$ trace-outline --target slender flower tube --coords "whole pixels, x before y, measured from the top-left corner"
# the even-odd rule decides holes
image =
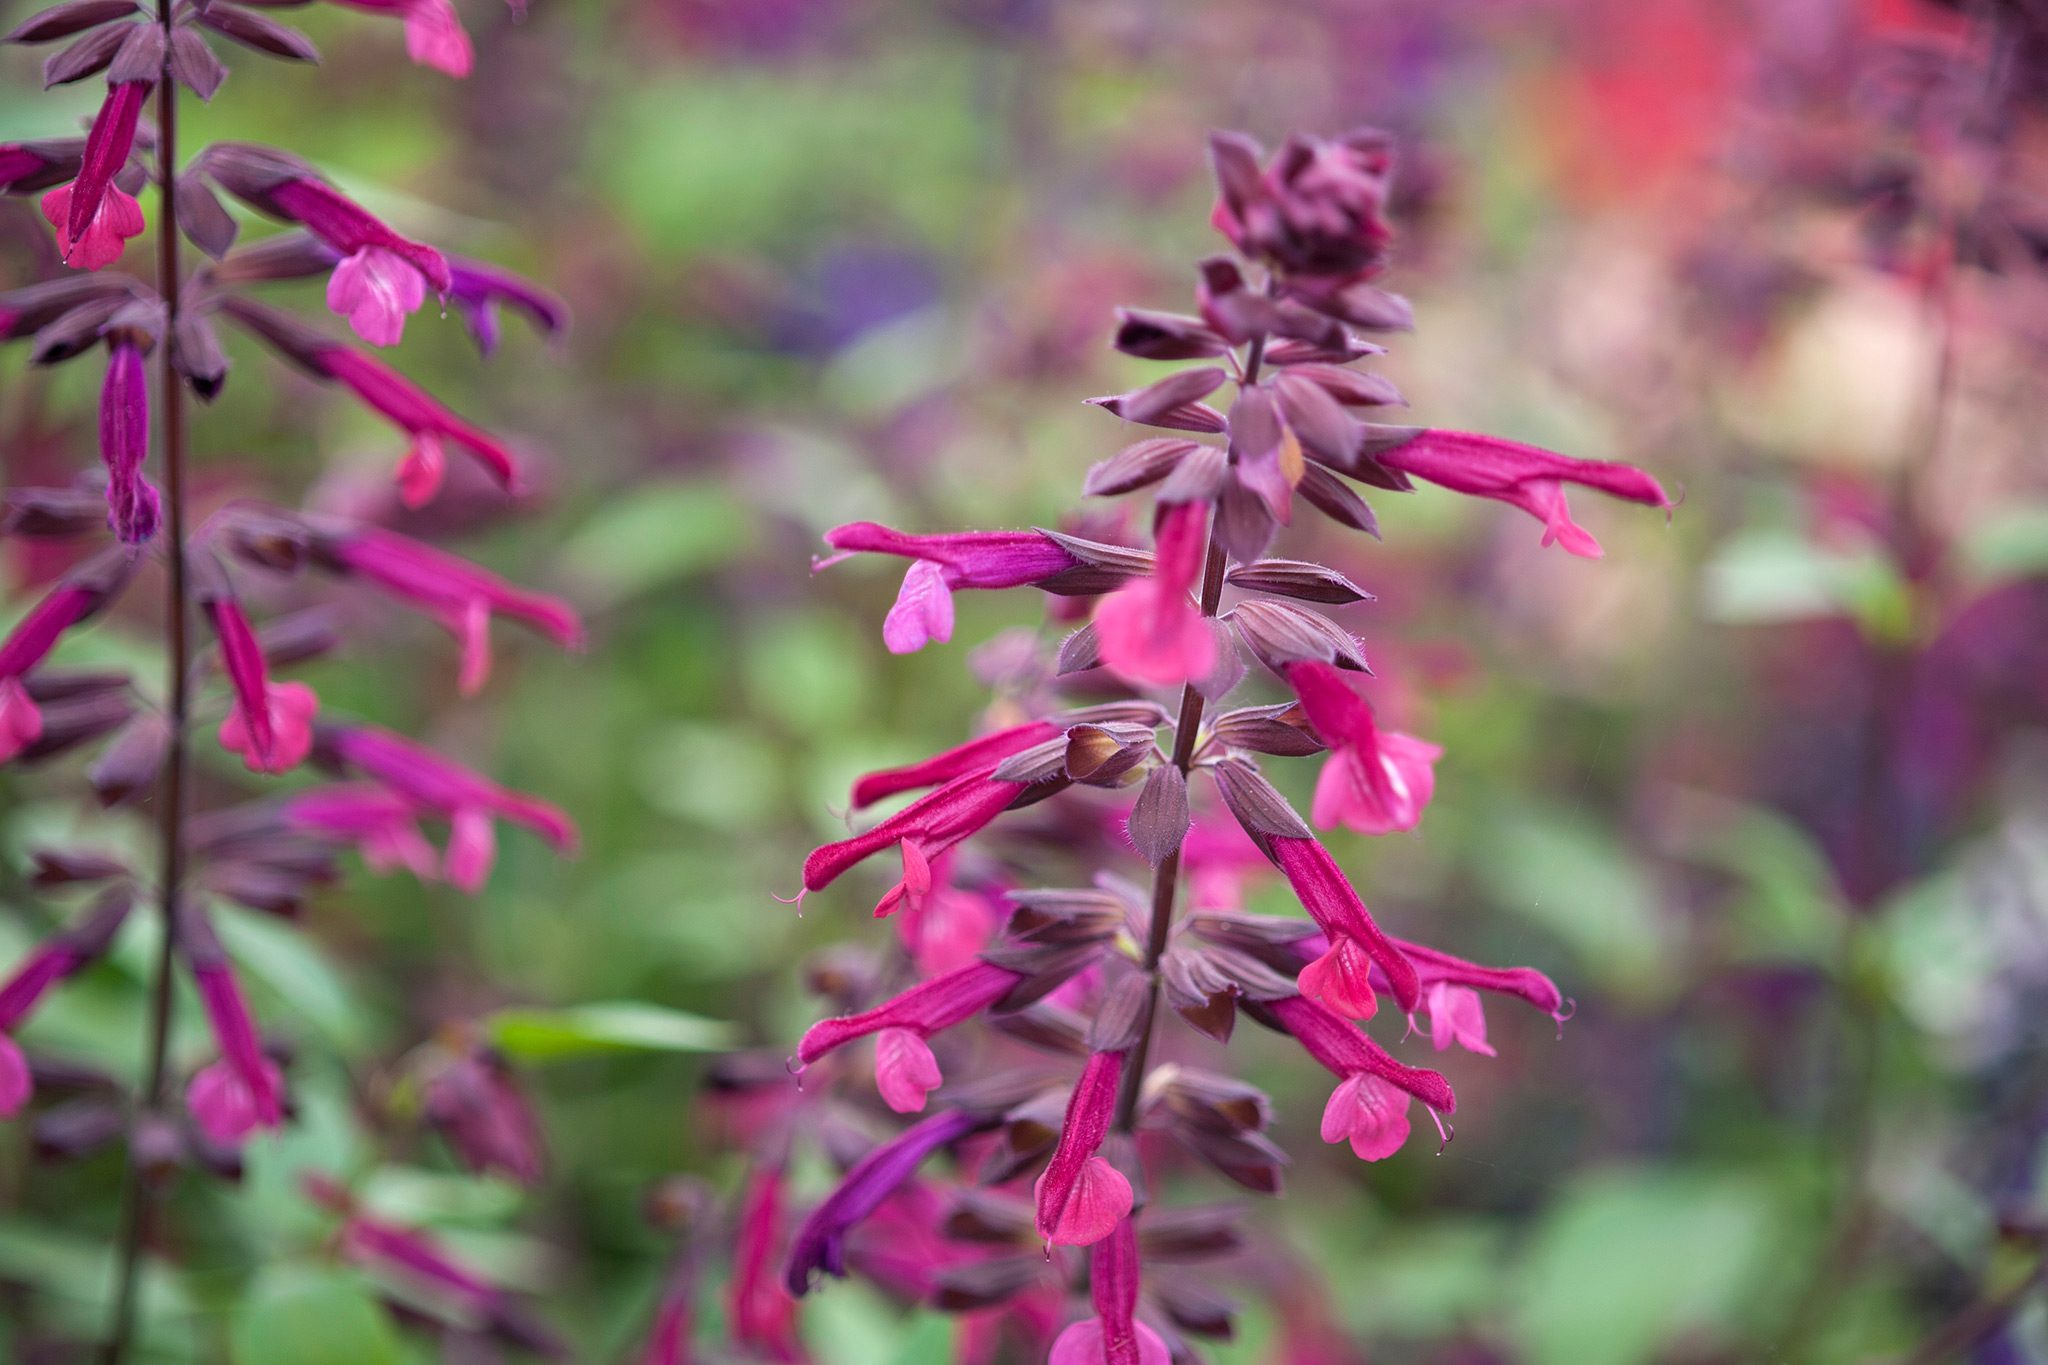
[[[884,641],[891,653],[913,653],[932,640],[950,641],[954,618],[951,591],[958,589],[998,589],[1035,585],[1082,568],[1086,562],[1043,532],[976,532],[914,536],[866,521],[834,527],[824,538],[839,554],[813,562],[814,573],[857,553],[881,553],[912,559],[897,599],[884,622]]]
[[[1059,1141],[1050,1162],[1034,1187],[1037,1231],[1051,1244],[1090,1245],[1109,1235],[1130,1212],[1135,1198],[1127,1177],[1097,1154],[1111,1127],[1125,1055],[1122,1051],[1097,1051],[1090,1056],[1072,1092]]]
[[[461,645],[459,686],[463,696],[475,695],[488,679],[491,664],[488,629],[493,612],[529,623],[566,648],[580,649],[585,641],[581,622],[572,608],[558,598],[522,590],[477,565],[414,540],[365,525],[318,537],[315,549],[339,572],[356,576],[425,612],[451,633]]]
[[[561,334],[569,325],[568,309],[561,299],[519,275],[483,263],[459,258],[450,258],[452,287],[448,299],[460,314],[481,353],[487,357],[495,353],[501,334],[499,319],[500,305],[508,306],[526,315],[542,334],[551,339]]]
[[[1334,666],[1315,659],[1288,663],[1283,670],[1317,736],[1332,751],[1318,778],[1311,816],[1324,829],[1342,825],[1365,834],[1383,834],[1414,829],[1434,791],[1434,763],[1442,754],[1441,747],[1405,734],[1378,729],[1369,706],[1348,685]]]
[[[43,734],[43,715],[21,680],[44,660],[65,632],[94,615],[124,587],[135,563],[131,554],[125,550],[100,555],[71,572],[40,600],[0,643],[0,763],[13,758]]]
[[[152,81],[127,81],[112,85],[88,135],[77,179],[50,191],[40,201],[44,214],[56,230],[60,253],[66,264],[85,270],[99,270],[121,256],[127,240],[143,233],[146,224],[138,201],[113,183],[130,157],[142,108],[154,87]]]
[[[458,17],[450,0],[330,0],[336,4],[371,14],[400,18],[404,21],[407,52],[412,61],[457,78],[467,78],[473,66],[474,54],[471,42]]]
[[[238,602],[230,596],[212,595],[202,603],[219,642],[223,667],[236,699],[218,734],[223,748],[241,754],[250,772],[280,774],[300,764],[310,752],[313,737],[312,722],[318,708],[317,696],[307,683],[271,683],[261,646]]]
[[[444,442],[451,441],[470,452],[505,490],[515,492],[519,481],[517,463],[501,442],[455,415],[403,376],[368,355],[338,344],[319,350],[313,359],[320,372],[352,389],[363,403],[404,431],[413,443],[397,474],[402,499],[408,507],[420,507],[432,499],[446,474]]]
[[[890,1141],[879,1145],[854,1165],[834,1191],[813,1210],[796,1232],[783,1280],[792,1295],[804,1296],[818,1271],[842,1278],[846,1275],[845,1242],[849,1234],[909,1178],[932,1152],[991,1125],[995,1120],[961,1110],[947,1110],[924,1119]]]
[[[311,1171],[300,1178],[303,1191],[311,1201],[342,1219],[338,1242],[342,1255],[361,1266],[394,1274],[418,1286],[487,1316],[503,1305],[503,1293],[422,1231],[362,1214],[347,1191],[329,1175]]]
[[[179,941],[222,1057],[194,1074],[187,1090],[187,1104],[197,1125],[211,1140],[226,1146],[237,1146],[255,1130],[278,1128],[283,1122],[282,1080],[277,1066],[264,1055],[256,1027],[224,949],[203,913],[188,909],[177,926]]]
[[[736,1343],[753,1349],[772,1361],[796,1361],[805,1359],[796,1334],[796,1303],[782,1282],[774,1275],[772,1258],[783,1233],[787,1170],[779,1163],[768,1163],[751,1172],[742,1193],[729,1294],[733,1337]]]
[[[109,525],[124,544],[144,544],[156,534],[160,519],[160,493],[141,472],[148,456],[150,424],[148,390],[141,348],[126,334],[111,341],[108,367],[102,390],[99,417],[100,448],[108,479],[106,492]]]
[[[535,831],[562,853],[573,852],[578,842],[576,827],[562,810],[537,798],[501,787],[487,778],[391,732],[365,726],[347,726],[328,731],[321,740],[339,762],[376,781],[420,810],[448,818],[452,828],[443,871],[452,885],[472,894],[480,890],[495,859],[494,817],[501,817]]]
[[[1047,1365],[1170,1365],[1170,1352],[1158,1334],[1135,1318],[1141,1271],[1140,1255],[1133,1219],[1121,1218],[1112,1233],[1095,1243],[1090,1258],[1090,1295],[1094,1314],[1066,1327],[1054,1342]]]
[[[865,1012],[815,1023],[800,1042],[797,1056],[804,1066],[857,1039],[878,1033],[876,1072],[878,1090],[897,1113],[922,1111],[928,1093],[944,1079],[924,1040],[981,1012],[1003,997],[1023,975],[981,960],[968,965],[922,983]]]
[[[1156,532],[1156,557],[1153,575],[1123,587],[1104,601],[1094,615],[1104,664],[1135,682],[1157,685],[1176,685],[1205,676],[1215,664],[1216,637],[1189,596],[1203,574],[1209,505],[1200,501],[1167,504],[1159,514]]]
[[[1330,937],[1334,952],[1341,948],[1340,939],[1354,940],[1385,975],[1392,995],[1404,1012],[1413,1012],[1420,999],[1420,984],[1415,969],[1381,930],[1326,848],[1313,838],[1273,837],[1270,841],[1272,855],[1304,907]]]
[[[1674,504],[1659,483],[1648,474],[1625,464],[1577,459],[1521,443],[1474,433],[1429,429],[1379,455],[1386,466],[1461,493],[1494,499],[1519,508],[1545,523],[1543,546],[1557,543],[1574,555],[1596,559],[1603,553],[1596,539],[1571,520],[1563,485],[1571,482],[1629,501],[1669,510]]]
[[[961,774],[859,835],[814,849],[804,863],[804,890],[820,891],[848,869],[883,849],[901,844],[905,851],[906,883],[912,880],[914,866],[922,866],[928,885],[929,859],[988,825],[1028,787],[1023,783],[996,781],[987,775],[993,768]],[[892,910],[897,901],[884,902]]]
[[[1265,1006],[1284,1029],[1296,1037],[1315,1060],[1341,1079],[1325,1110],[1321,1134],[1327,1143],[1349,1140],[1355,1152],[1364,1160],[1379,1160],[1399,1149],[1409,1133],[1407,1114],[1409,1097],[1419,1098],[1435,1115],[1455,1113],[1455,1095],[1439,1072],[1402,1065],[1350,1023],[1312,1000],[1294,995]]]
[[[1530,968],[1489,968],[1460,959],[1423,945],[1396,940],[1396,944],[1416,969],[1423,988],[1423,1009],[1428,1014],[1432,1044],[1440,1053],[1455,1045],[1484,1056],[1496,1055],[1488,1040],[1480,990],[1517,997],[1552,1016],[1560,1024],[1570,1016],[1570,1007],[1550,978]]]
[[[1061,727],[1049,721],[1040,720],[995,731],[910,765],[870,773],[860,778],[853,787],[851,799],[854,808],[864,807],[900,792],[934,786],[971,772],[988,772],[1003,759],[1059,735]]]

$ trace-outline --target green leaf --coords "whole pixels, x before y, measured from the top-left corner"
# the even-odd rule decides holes
[[[397,1332],[359,1277],[340,1270],[299,1266],[266,1271],[235,1313],[230,1330],[230,1356],[235,1365],[397,1365],[403,1358]]]
[[[1803,829],[1771,809],[1702,792],[1684,791],[1673,802],[1672,836],[1676,853],[1740,879],[1744,893],[1731,905],[1731,918],[1741,937],[1741,949],[1752,955],[1826,961],[1832,956],[1846,912],[1838,894],[1834,873],[1823,852]]]
[[[498,1048],[517,1060],[536,1061],[631,1051],[684,1052],[716,1051],[733,1046],[734,1032],[728,1023],[640,1002],[610,1002],[557,1010],[515,1009],[499,1011],[487,1020],[491,1035]]]
[[[1531,1365],[1628,1365],[1661,1357],[1660,1348],[1683,1334],[1693,1352],[1705,1352],[1712,1343],[1737,1341],[1771,1314],[1756,1299],[1774,1267],[1804,1264],[1780,1239],[1789,1229],[1774,1228],[1769,1191],[1744,1178],[1699,1172],[1614,1169],[1585,1177],[1555,1202],[1534,1234],[1511,1291],[1510,1318]]]
[[[579,595],[604,606],[717,567],[745,548],[753,536],[753,516],[728,490],[712,482],[674,484],[636,489],[632,496],[603,508],[572,535],[561,553],[566,571],[580,583]]]
[[[1982,587],[2005,581],[2048,575],[2048,506],[2037,505],[1988,515],[1963,533],[1958,547],[1964,573],[1974,586]]]
[[[1703,610],[1710,619],[1732,624],[1765,624],[1846,616],[1856,620],[1868,636],[1886,641],[1908,638],[1912,625],[1911,596],[1893,564],[1873,547],[1850,550],[1828,548],[1786,531],[1763,530],[1740,533],[1722,544],[1704,569]]]

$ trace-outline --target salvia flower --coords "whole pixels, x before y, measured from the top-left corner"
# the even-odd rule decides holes
[[[839,554],[813,561],[816,572],[858,553],[880,553],[911,559],[896,601],[884,622],[884,641],[892,653],[913,653],[931,641],[950,641],[954,619],[951,591],[1036,586],[1052,592],[1098,592],[1141,569],[1143,556],[1079,553],[1083,550],[1114,552],[1114,547],[1100,546],[1044,531],[982,532],[924,535],[906,534],[871,522],[854,522],[831,529],[824,538]]]
[[[28,1101],[33,1091],[33,1079],[26,1059],[12,1035],[54,987],[104,956],[133,905],[133,891],[124,885],[102,894],[79,922],[37,944],[0,985],[0,1118],[13,1118]]]
[[[1090,1295],[1093,1314],[1066,1327],[1054,1343],[1047,1365],[1169,1365],[1171,1357],[1165,1342],[1151,1327],[1135,1319],[1140,1280],[1140,1255],[1136,1229],[1130,1217],[1120,1218],[1112,1232],[1095,1243],[1090,1258]]]
[[[130,156],[142,107],[153,89],[152,81],[134,80],[113,84],[88,134],[77,179],[50,191],[42,199],[42,211],[56,229],[59,249],[66,263],[80,269],[99,270],[121,256],[127,240],[141,234],[146,225],[138,200],[114,183]]]
[[[466,1168],[481,1172],[497,1172],[528,1186],[541,1179],[545,1146],[536,1116],[519,1088],[504,1057],[465,1030],[455,1030],[437,1052],[436,1061],[422,1082],[422,1113],[429,1125],[441,1134]]]
[[[797,1337],[796,1301],[775,1271],[774,1257],[786,1232],[787,1171],[781,1162],[765,1162],[750,1173],[742,1193],[729,1298],[734,1341],[774,1361],[798,1361],[806,1359]]]
[[[480,890],[495,860],[495,819],[502,818],[535,831],[562,853],[573,852],[578,842],[575,826],[560,809],[537,798],[502,787],[487,778],[391,732],[367,726],[342,726],[329,729],[317,739],[336,762],[369,778],[411,804],[417,811],[449,820],[450,834],[443,872],[453,885],[472,894]]]
[[[855,782],[850,799],[855,808],[864,807],[902,792],[932,787],[972,772],[990,772],[1002,760],[1051,739],[1061,732],[1061,727],[1050,720],[1039,720],[999,729],[910,765],[868,773]]]
[[[1368,835],[1415,829],[1434,791],[1434,763],[1442,754],[1440,747],[1406,734],[1380,730],[1367,703],[1355,693],[1333,665],[1307,659],[1285,665],[1284,672],[1301,701],[1307,720],[1330,751],[1317,783],[1311,813],[1315,824],[1326,829],[1341,825]]]
[[[581,623],[573,609],[560,599],[520,589],[473,563],[412,539],[369,526],[342,528],[316,536],[315,550],[339,572],[353,575],[426,613],[457,639],[461,649],[459,687],[465,697],[479,692],[489,677],[490,664],[489,624],[494,612],[530,624],[566,648],[581,649],[584,639]]]
[[[257,1028],[224,949],[204,914],[188,907],[178,924],[179,942],[221,1057],[193,1075],[185,1095],[195,1123],[210,1140],[226,1146],[237,1146],[256,1130],[277,1128],[283,1122],[283,1083],[278,1067],[264,1053]]]
[[[334,3],[367,13],[401,19],[404,24],[407,53],[412,61],[457,78],[465,78],[470,74],[474,59],[473,47],[450,0],[330,0]]]
[[[1603,553],[1596,539],[1571,519],[1563,485],[1576,484],[1628,501],[1668,510],[1674,504],[1656,479],[1626,464],[1577,459],[1513,441],[1472,433],[1429,429],[1385,450],[1379,457],[1389,467],[1461,493],[1493,499],[1515,506],[1544,523],[1543,545],[1558,544],[1574,555],[1596,559]]]
[[[293,795],[282,806],[285,825],[355,845],[373,870],[383,872],[403,869],[424,882],[440,879],[442,860],[419,827],[420,809],[401,795],[370,784],[334,784]]]
[[[310,753],[318,701],[312,687],[300,682],[275,683],[270,681],[263,650],[240,604],[232,596],[216,595],[203,598],[203,606],[219,642],[222,666],[232,686],[234,702],[218,733],[222,747],[241,755],[250,772],[281,773],[298,765]]]
[[[1256,144],[1236,134],[1217,134],[1211,138],[1211,152],[1220,188],[1212,223],[1247,256],[1267,261],[1290,276],[1353,278],[1380,265],[1393,234],[1382,215],[1388,197],[1393,158],[1390,138],[1374,130],[1359,130],[1334,141],[1298,135],[1289,139],[1263,170]]]
[[[559,297],[517,274],[473,260],[450,258],[451,282],[449,301],[456,308],[482,354],[489,356],[495,352],[501,336],[499,316],[501,304],[524,314],[544,336],[551,339],[560,335],[569,325],[568,309]]]
[[[108,367],[102,390],[99,418],[100,449],[107,474],[108,523],[122,542],[133,545],[145,543],[155,535],[160,519],[160,494],[142,472],[148,454],[150,423],[147,380],[143,362],[143,351],[132,336],[124,333],[110,341]]]
[[[1334,955],[1355,944],[1386,976],[1393,996],[1404,1012],[1412,1012],[1420,1002],[1420,980],[1412,964],[1382,931],[1329,851],[1314,838],[1274,837],[1269,840],[1273,858],[1300,900],[1332,942]]]
[[[1153,574],[1121,588],[1102,603],[1094,619],[1104,663],[1131,681],[1157,685],[1178,684],[1205,676],[1216,662],[1216,640],[1210,626],[1189,595],[1202,576],[1206,550],[1207,504],[1194,502],[1168,504],[1159,517]]]
[[[1322,1124],[1324,1142],[1349,1141],[1362,1160],[1380,1160],[1398,1150],[1409,1134],[1408,1111],[1410,1098],[1421,1099],[1434,1116],[1455,1113],[1455,1095],[1440,1073],[1399,1063],[1348,1021],[1306,997],[1292,995],[1267,1007],[1279,1025],[1294,1036],[1314,1059],[1341,1079],[1327,1104]]]
[[[412,442],[396,476],[402,499],[408,507],[421,507],[433,498],[445,477],[445,443],[452,442],[470,453],[501,487],[514,492],[520,480],[516,460],[501,442],[452,413],[405,377],[371,357],[345,346],[333,345],[319,350],[314,361],[320,372],[350,388],[364,404],[397,426]]]
[[[877,1007],[859,1014],[821,1021],[807,1031],[798,1048],[798,1060],[807,1066],[830,1052],[860,1038],[877,1034],[876,1083],[885,1101],[897,1112],[918,1112],[925,1107],[926,1093],[940,1085],[943,1078],[925,1040],[986,1010],[1016,985],[1023,974],[986,962],[977,961],[917,985]]]
[[[861,834],[817,848],[805,859],[803,876],[805,892],[822,890],[849,868],[887,848],[900,847],[904,861],[904,878],[876,912],[883,915],[894,909],[905,895],[919,895],[930,887],[929,860],[987,825],[1029,788],[1027,783],[994,780],[992,763],[988,768],[964,772]]]
[[[878,1145],[849,1170],[836,1189],[811,1212],[795,1234],[783,1278],[792,1295],[804,1296],[819,1271],[841,1278],[846,1274],[846,1240],[850,1233],[913,1175],[927,1156],[989,1125],[993,1121],[965,1110],[947,1110],[922,1120],[892,1140]]]
[[[65,632],[94,615],[124,586],[134,566],[133,557],[124,550],[101,555],[70,573],[30,610],[0,644],[0,763],[13,758],[42,735],[44,724],[41,711],[22,679],[44,660]]]
[[[1109,1235],[1130,1212],[1135,1198],[1128,1179],[1098,1152],[1111,1128],[1125,1057],[1122,1051],[1092,1052],[1072,1092],[1057,1147],[1034,1190],[1038,1232],[1050,1243],[1058,1245],[1089,1245]]]

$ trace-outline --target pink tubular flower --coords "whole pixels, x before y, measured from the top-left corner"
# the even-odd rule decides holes
[[[773,1361],[796,1361],[804,1358],[796,1333],[796,1303],[772,1271],[771,1261],[783,1231],[786,1172],[781,1164],[766,1164],[750,1173],[742,1194],[729,1295],[733,1337],[737,1343],[754,1348]]]
[[[337,784],[318,788],[290,797],[282,808],[287,825],[355,843],[372,869],[381,872],[403,868],[424,882],[440,878],[440,859],[418,827],[418,811],[403,797],[371,785]]]
[[[910,535],[868,521],[837,526],[825,534],[826,542],[841,553],[814,562],[815,572],[857,553],[881,553],[912,559],[896,602],[884,622],[884,641],[891,653],[913,653],[932,640],[950,641],[953,624],[953,589],[996,589],[1036,585],[1083,567],[1085,562],[1043,532],[974,532],[938,535]]]
[[[1438,1052],[1456,1045],[1483,1056],[1496,1055],[1487,1038],[1481,990],[1514,996],[1552,1016],[1560,1025],[1570,1015],[1570,1007],[1550,978],[1530,968],[1488,968],[1425,946],[1396,940],[1397,945],[1416,968],[1424,989],[1423,1008],[1428,1013],[1432,1043]]]
[[[334,345],[319,350],[313,358],[321,373],[350,387],[364,403],[407,433],[413,445],[400,467],[398,479],[402,499],[408,507],[421,507],[437,493],[445,473],[444,441],[451,441],[471,452],[505,490],[516,491],[519,471],[511,454],[499,441],[455,415],[403,376],[369,356],[344,346]]]
[[[304,760],[312,745],[312,720],[318,709],[317,695],[306,683],[270,683],[262,649],[240,605],[232,597],[214,596],[205,600],[204,607],[219,641],[223,665],[236,699],[218,734],[224,749],[241,754],[250,772],[283,773]]]
[[[450,883],[472,894],[481,889],[495,858],[494,817],[501,817],[535,831],[562,853],[573,852],[579,839],[574,825],[561,809],[528,795],[503,788],[487,778],[391,732],[365,726],[349,726],[332,730],[328,742],[336,758],[409,802],[416,810],[437,814],[451,821],[451,834],[443,868]]]
[[[264,1055],[256,1028],[227,956],[204,915],[189,911],[177,925],[181,945],[222,1058],[195,1074],[188,1087],[187,1104],[199,1128],[216,1143],[236,1147],[254,1130],[279,1128],[283,1120],[281,1076],[276,1065]]]
[[[1478,993],[1471,988],[1438,981],[1427,988],[1424,1007],[1430,1018],[1432,1044],[1437,1052],[1445,1051],[1455,1044],[1480,1055],[1495,1056],[1497,1051],[1487,1042],[1483,1007]]]
[[[1170,1352],[1162,1339],[1150,1327],[1135,1320],[1141,1265],[1134,1223],[1127,1216],[1120,1219],[1112,1232],[1094,1244],[1090,1262],[1090,1294],[1094,1315],[1067,1326],[1053,1344],[1047,1365],[1170,1365]]]
[[[1040,720],[995,731],[913,764],[866,774],[853,787],[851,799],[854,808],[864,807],[901,792],[936,785],[971,772],[986,772],[1010,756],[1061,733],[1061,728],[1052,722]]]
[[[1378,730],[1369,705],[1350,688],[1336,668],[1316,659],[1285,664],[1284,671],[1317,735],[1331,750],[1317,783],[1311,815],[1317,825],[1326,829],[1341,825],[1366,834],[1383,834],[1414,829],[1434,791],[1434,762],[1442,755],[1441,747],[1402,733]]]
[[[74,926],[52,935],[32,949],[0,986],[0,1118],[13,1118],[33,1095],[33,1079],[25,1057],[10,1035],[23,1023],[52,988],[103,956],[126,919],[133,902],[126,889],[103,896],[94,909]]]
[[[1342,947],[1340,940],[1354,940],[1386,976],[1391,994],[1404,1012],[1413,1013],[1420,999],[1420,984],[1415,968],[1380,929],[1328,851],[1315,839],[1277,836],[1270,839],[1271,853],[1305,908],[1330,937],[1333,953]]]
[[[1104,601],[1094,616],[1103,662],[1119,674],[1141,684],[1176,685],[1205,676],[1215,664],[1216,638],[1189,595],[1203,575],[1209,504],[1185,501],[1163,507],[1156,527],[1156,557],[1153,575],[1123,587]]]
[[[941,1084],[942,1076],[924,1040],[987,1009],[1011,989],[1022,974],[979,960],[920,984],[866,1012],[815,1023],[800,1040],[798,1060],[807,1066],[835,1049],[871,1034],[878,1034],[877,1083],[885,1099],[896,1112],[915,1112],[923,1109],[926,1093]]]
[[[102,459],[109,477],[106,490],[109,525],[123,543],[132,545],[146,543],[156,532],[160,517],[160,496],[142,472],[149,448],[149,408],[147,383],[141,349],[125,336],[112,341],[99,412],[99,434]]]
[[[1563,485],[1572,482],[1632,502],[1668,509],[1674,505],[1655,478],[1626,464],[1577,459],[1513,441],[1474,433],[1428,429],[1379,455],[1386,466],[1461,493],[1495,499],[1520,508],[1545,523],[1544,546],[1557,542],[1572,554],[1592,558],[1603,554],[1595,538],[1571,520]]]
[[[35,605],[0,643],[0,763],[11,759],[43,734],[43,720],[39,709],[20,680],[44,661],[64,633],[95,614],[121,589],[135,565],[132,555],[126,550],[101,555],[72,571]]]
[[[404,22],[407,53],[412,61],[457,78],[466,78],[472,69],[474,54],[470,40],[449,0],[332,0],[338,4],[367,13],[401,18]]]
[[[487,357],[494,353],[500,338],[499,309],[502,303],[524,313],[545,336],[552,338],[565,330],[570,322],[567,308],[559,298],[518,275],[476,261],[450,259],[452,286],[449,299],[461,315],[481,353]]]
[[[990,1126],[994,1121],[962,1110],[950,1110],[925,1118],[893,1139],[874,1148],[849,1170],[836,1189],[815,1207],[794,1236],[783,1279],[791,1295],[800,1297],[807,1293],[816,1274],[821,1271],[840,1278],[846,1274],[846,1237],[914,1174],[917,1168],[930,1153]]]
[[[9,761],[41,736],[43,729],[41,712],[19,679],[14,677],[0,677],[0,762]]]
[[[540,1180],[544,1161],[544,1143],[537,1119],[502,1056],[480,1043],[468,1042],[429,1075],[422,1086],[422,1113],[428,1124],[441,1133],[465,1167],[478,1172],[498,1172],[518,1183],[531,1186]]]
[[[1372,1018],[1378,1006],[1372,985],[1372,959],[1356,939],[1339,935],[1328,950],[1301,969],[1297,984],[1302,996],[1316,1000],[1344,1018],[1363,1021]]]
[[[139,203],[113,183],[129,159],[141,110],[154,85],[148,81],[127,81],[112,86],[88,134],[77,179],[48,192],[40,202],[44,213],[56,230],[60,252],[66,264],[86,270],[99,270],[121,256],[127,239],[140,235],[146,226]]]
[[[927,889],[929,884],[929,859],[985,827],[1027,789],[1026,784],[991,780],[986,773],[993,769],[963,773],[861,834],[814,849],[804,863],[804,890],[822,890],[849,868],[888,847],[903,845],[906,879],[877,912],[885,914],[894,909],[904,894],[922,894],[912,884],[921,868]]]
[[[490,668],[488,623],[495,612],[529,623],[566,648],[581,649],[584,639],[581,622],[572,608],[558,598],[522,590],[477,565],[414,540],[372,527],[353,528],[320,541],[319,549],[340,572],[356,575],[425,612],[456,637],[461,647],[459,686],[464,696],[475,694],[487,680]]]
[[[1133,1207],[1133,1193],[1126,1177],[1097,1153],[1112,1124],[1124,1058],[1122,1051],[1101,1051],[1092,1053],[1073,1089],[1057,1149],[1034,1187],[1037,1229],[1047,1242],[1060,1245],[1090,1245],[1109,1235]]]
[[[1322,1117],[1322,1134],[1326,1142],[1350,1141],[1360,1158],[1376,1161],[1395,1152],[1408,1135],[1407,1098],[1421,1099],[1434,1115],[1454,1114],[1457,1101],[1447,1081],[1438,1072],[1401,1065],[1350,1022],[1303,996],[1292,996],[1265,1006],[1280,1026],[1295,1037],[1316,1061],[1341,1079]]]

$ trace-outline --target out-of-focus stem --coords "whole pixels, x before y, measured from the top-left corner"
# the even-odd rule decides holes
[[[179,231],[176,204],[177,96],[167,57],[157,85],[158,161],[157,287],[165,307],[165,335],[160,347],[159,394],[164,450],[165,549],[167,561],[165,619],[167,662],[165,713],[169,737],[158,796],[160,947],[151,988],[144,1082],[132,1120],[117,1256],[117,1276],[112,1321],[103,1356],[106,1365],[122,1365],[130,1349],[143,1248],[152,1214],[152,1190],[136,1159],[133,1137],[141,1122],[160,1111],[166,1092],[168,1040],[173,999],[177,907],[185,870],[184,824],[188,759],[190,645],[188,631],[190,607],[186,570],[185,423],[182,386],[170,356],[181,308]],[[168,44],[173,24],[173,0],[160,0],[158,15]]]

